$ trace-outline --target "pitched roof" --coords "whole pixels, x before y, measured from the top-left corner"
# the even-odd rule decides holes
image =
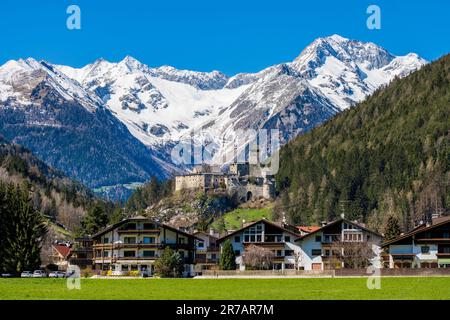
[[[217,242],[221,242],[227,238],[236,234],[258,223],[263,222],[280,229],[297,237],[301,237],[302,236],[298,233],[293,232],[293,231],[283,227],[276,223],[268,220],[264,218],[263,218],[256,221],[252,222],[237,230],[218,239]]]
[[[209,237],[217,240],[219,238],[215,236],[203,231],[198,231],[192,234],[195,236],[196,235],[201,234],[205,235]]]
[[[294,241],[299,241],[305,238],[324,230],[325,229],[331,226],[335,225],[339,223],[345,222],[353,225],[367,232],[371,233],[380,237],[382,237],[382,235],[374,231],[362,226],[359,224],[344,218],[340,218],[336,220],[327,224],[326,225],[315,230],[305,235],[304,235],[299,239],[298,239]]]
[[[303,232],[310,233],[315,231],[321,228],[318,226],[297,226],[298,230]]]
[[[396,238],[387,241],[382,244],[382,247],[384,247],[394,243],[408,238],[419,233],[430,230],[434,228],[438,227],[450,222],[450,216],[446,217],[442,217],[435,219],[431,220],[434,222],[430,226],[422,225],[419,226],[407,233]]]
[[[71,248],[67,246],[63,245],[53,245],[53,247],[58,253],[60,255],[65,258],[70,254],[71,250]]]
[[[119,222],[112,225],[110,225],[106,227],[92,236],[92,239],[102,235],[122,225],[131,221],[138,221],[143,220],[156,224],[156,225],[173,231],[186,236],[198,239],[198,238],[193,235],[190,234],[168,225],[167,224],[159,223],[147,217],[143,216],[137,216],[133,217],[127,218]]]

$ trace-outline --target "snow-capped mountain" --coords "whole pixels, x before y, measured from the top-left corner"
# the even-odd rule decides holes
[[[402,77],[428,63],[415,54],[397,57],[391,54],[384,49],[372,43],[366,43],[347,39],[337,35],[317,39],[310,45],[292,62],[273,66],[259,73],[256,80],[229,106],[221,111],[220,115],[208,124],[208,137],[203,139],[213,144],[219,144],[223,141],[228,141],[228,146],[221,146],[221,151],[216,154],[217,163],[221,161],[223,154],[232,152],[237,130],[251,128],[257,130],[261,128],[270,129],[279,129],[281,134],[281,143],[285,143],[296,136],[320,124],[339,112],[362,100],[380,86],[387,84],[396,76]]]
[[[7,140],[25,146],[47,163],[93,188],[117,184],[146,181],[153,175],[162,178],[167,176],[168,170],[160,164],[160,158],[132,135],[126,127],[103,106],[103,102],[97,94],[82,86],[75,80],[68,77],[50,64],[43,61],[39,62],[31,58],[26,60],[10,61],[0,67],[0,132]]]
[[[397,57],[377,45],[347,39],[337,35],[315,40],[294,61],[273,66],[254,74],[239,74],[230,78],[220,72],[197,72],[177,69],[167,66],[151,68],[129,56],[118,63],[111,63],[104,60],[99,60],[80,69],[63,66],[54,66],[59,70],[78,82],[87,90],[96,93],[119,120],[125,124],[133,135],[145,144],[154,148],[159,148],[189,137],[192,131],[198,131],[206,126],[208,130],[206,140],[215,140],[217,144],[224,140],[232,140],[237,129],[280,128],[283,136],[283,143],[329,118],[336,113],[362,100],[380,86],[388,83],[396,76],[405,76],[427,62],[414,54]]]
[[[337,113],[357,103],[382,85],[386,85],[395,77],[402,77],[428,63],[416,54],[397,56],[374,44],[347,39],[337,35],[327,37],[317,39],[304,49],[298,57],[291,62],[282,63],[252,74],[244,73],[230,77],[218,71],[202,72],[179,70],[169,66],[152,68],[128,56],[116,63],[100,59],[81,68],[38,62],[32,59],[11,61],[0,67],[0,91],[1,133],[6,132],[9,138],[44,154],[50,151],[36,143],[27,143],[28,127],[33,127],[34,140],[38,141],[38,131],[51,127],[62,132],[68,127],[76,130],[77,126],[84,126],[82,118],[75,121],[66,114],[64,119],[60,116],[75,105],[82,116],[103,114],[108,133],[96,142],[105,147],[121,144],[120,137],[126,136],[130,148],[135,148],[139,154],[131,160],[124,160],[144,178],[156,173],[160,176],[166,175],[174,166],[170,159],[170,153],[173,146],[180,141],[192,139],[192,132],[199,133],[194,139],[222,148],[214,153],[215,161],[221,163],[222,156],[233,148],[240,129],[280,129],[282,144],[325,121]],[[8,116],[15,112],[14,122],[19,118],[17,109],[21,111],[23,133],[10,129],[16,126]],[[68,166],[65,171],[76,170],[74,176],[88,176],[88,172],[81,174],[82,168]],[[143,153],[148,153],[149,159],[146,164],[141,163]],[[73,137],[62,145],[76,139],[76,131]],[[114,183],[114,178],[106,183]],[[111,150],[105,150],[103,156]],[[86,160],[86,166],[92,165]]]

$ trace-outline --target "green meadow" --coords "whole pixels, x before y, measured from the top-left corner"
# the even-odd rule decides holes
[[[367,278],[293,278],[271,279],[81,279],[80,284],[81,288],[69,290],[65,279],[22,279],[18,278],[0,279],[0,299],[69,299],[84,300],[107,299],[159,299],[164,300],[173,299],[190,300],[227,299],[236,300],[255,299],[259,300],[272,299],[280,300],[287,299],[309,300],[322,299],[344,300],[351,299],[450,299],[450,277],[393,277],[381,279],[381,289],[368,290],[367,285]]]

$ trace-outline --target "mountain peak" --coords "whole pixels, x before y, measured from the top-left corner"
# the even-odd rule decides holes
[[[326,38],[322,38],[320,39],[327,40],[332,40],[339,43],[344,42],[346,42],[350,40],[347,38],[345,38],[337,34],[333,34],[333,35],[325,37]]]

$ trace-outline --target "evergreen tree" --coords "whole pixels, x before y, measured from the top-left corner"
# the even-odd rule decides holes
[[[163,277],[175,277],[180,275],[183,269],[183,263],[182,258],[179,252],[175,251],[169,247],[165,247],[160,257],[155,261],[154,266],[154,270],[156,275]]]
[[[123,209],[119,206],[116,206],[113,212],[109,218],[109,224],[114,224],[123,220],[126,216]]]
[[[82,233],[85,235],[92,235],[96,233],[106,226],[108,222],[108,216],[106,212],[105,207],[100,203],[96,203],[89,211],[88,213],[81,223],[82,227]]]
[[[42,214],[34,209],[32,200],[29,189],[25,186],[19,187],[13,185],[9,185],[6,191],[6,220],[6,227],[3,227],[5,232],[5,246],[3,250],[3,267],[6,271],[17,274],[24,270],[34,270],[40,266],[40,260],[41,242],[47,230]]]
[[[7,227],[7,222],[9,222],[9,220],[7,220],[7,206],[6,191],[4,183],[0,183],[0,272],[6,271],[4,269],[4,259],[6,244],[6,234],[8,226]]]
[[[224,243],[221,254],[219,266],[221,270],[234,270],[236,269],[236,265],[235,260],[236,259],[234,251],[230,240],[229,239],[224,242]]]
[[[385,228],[384,233],[384,239],[386,240],[390,240],[395,238],[399,236],[401,232],[400,225],[398,220],[394,215],[393,217],[392,215],[388,217]]]

